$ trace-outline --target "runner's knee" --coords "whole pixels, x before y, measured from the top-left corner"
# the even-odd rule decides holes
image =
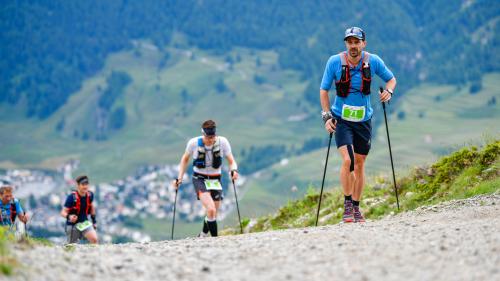
[[[212,207],[208,207],[207,210],[207,217],[210,219],[212,219],[216,217],[216,209],[213,205]]]
[[[351,159],[348,157],[344,158],[343,159],[342,164],[343,168],[349,168],[351,165]]]

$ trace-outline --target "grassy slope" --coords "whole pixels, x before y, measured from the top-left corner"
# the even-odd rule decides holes
[[[398,175],[403,175],[415,165],[422,165],[431,163],[441,156],[468,144],[480,144],[486,139],[500,137],[500,129],[498,122],[500,115],[500,102],[493,106],[486,106],[487,101],[494,97],[500,101],[500,91],[496,86],[496,82],[500,77],[498,73],[485,76],[483,80],[483,89],[475,95],[468,94],[468,86],[458,90],[450,86],[424,85],[408,92],[401,100],[397,106],[389,105],[389,109],[397,108],[389,117],[389,125],[395,168]],[[319,188],[321,184],[326,149],[324,148],[290,160],[287,166],[277,164],[257,178],[250,181],[240,206],[245,216],[254,217],[273,212],[288,201],[302,197],[310,185]],[[389,177],[391,172],[385,127],[383,124],[377,131],[367,163],[367,173],[369,182],[378,176]],[[325,186],[327,190],[334,186],[339,186],[338,175],[338,168],[340,160],[334,148],[331,152]],[[397,114],[400,110],[404,110],[406,114],[405,120],[398,120]],[[292,193],[291,186],[298,186],[298,191]],[[436,95],[442,97],[438,103],[435,99]],[[230,223],[234,222],[234,215],[229,219]],[[383,115],[377,115],[372,118],[383,118]],[[422,119],[418,116],[421,112],[425,115]],[[263,208],[253,208],[258,205]],[[427,144],[426,139],[432,141]]]
[[[500,191],[500,141],[496,140],[480,150],[476,147],[464,148],[440,159],[434,164],[425,168],[416,168],[407,176],[398,180],[398,187],[401,211],[413,210],[419,206],[433,204],[443,201],[465,198],[481,194],[488,194]],[[251,232],[285,228],[310,226],[314,225],[319,195],[317,191],[310,189],[307,195],[303,198],[289,203],[280,209],[276,214],[262,217],[256,220]],[[366,188],[361,206],[367,219],[377,219],[397,211],[392,182],[379,178],[375,184]],[[343,210],[343,197],[339,189],[325,193],[322,202],[322,208],[320,212],[320,224],[332,224],[340,222]],[[226,229],[226,234],[235,233],[234,229]],[[247,218],[245,225],[249,222]]]
[[[279,69],[275,52],[255,52],[244,49],[233,50],[233,58],[238,54],[242,61],[234,63],[234,70],[221,70],[225,57],[209,54],[193,49],[194,59],[188,57],[184,50],[167,47],[170,59],[166,67],[159,71],[157,65],[163,53],[145,45],[137,50],[142,54],[138,58],[133,51],[118,53],[109,57],[102,72],[86,81],[79,92],[72,96],[66,105],[44,122],[19,117],[24,106],[9,108],[2,104],[0,112],[0,130],[10,134],[3,134],[0,149],[0,167],[24,166],[54,168],[65,159],[76,158],[81,160],[81,171],[91,174],[96,181],[108,181],[123,177],[133,172],[137,166],[152,163],[177,163],[188,138],[198,133],[200,122],[211,117],[218,121],[221,135],[228,135],[236,151],[253,145],[257,146],[275,143],[284,143],[290,145],[294,142],[302,143],[308,135],[295,135],[294,131],[315,121],[286,122],[288,115],[305,112],[304,105],[297,104],[306,83],[300,81],[298,72]],[[97,88],[105,89],[107,77],[114,70],[126,71],[134,81],[126,90],[125,95],[116,102],[116,106],[124,105],[127,110],[128,118],[125,128],[112,134],[108,140],[101,142],[89,141],[85,142],[72,137],[73,130],[78,127],[92,132],[96,113],[96,103],[100,94]],[[192,98],[185,117],[181,115],[181,98],[180,91],[185,88]],[[217,93],[214,88],[217,80],[223,78],[231,93]],[[66,129],[61,133],[54,132],[56,125],[63,116],[66,120]],[[253,78],[255,74],[265,77],[267,82],[258,85]],[[260,66],[255,65],[258,56],[261,62]]]

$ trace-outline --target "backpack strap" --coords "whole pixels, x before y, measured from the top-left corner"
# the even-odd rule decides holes
[[[216,151],[220,151],[220,139],[221,138],[217,137],[215,143],[214,141],[213,149],[214,153]]]
[[[370,93],[371,79],[371,73],[369,61],[370,55],[371,54],[365,51],[363,53],[363,59],[361,69],[362,82],[360,91],[365,95],[369,95]]]
[[[348,65],[347,61],[347,57],[346,57],[347,55],[345,51],[342,52],[338,54],[340,58],[341,62],[342,67],[343,66],[347,66]]]
[[[13,198],[11,202],[10,203],[10,210],[11,222],[14,223],[17,216],[16,204],[15,204],[17,199]]]
[[[91,204],[92,204],[90,200],[90,195],[92,194],[88,191],[87,190],[86,197],[86,204],[87,202],[86,209],[86,214],[87,216],[90,212]]]
[[[75,205],[70,209],[73,210],[76,212],[76,215],[79,215],[80,211],[81,205],[80,197],[77,191],[73,191],[72,194],[74,198],[74,201]]]
[[[205,145],[204,145],[202,137],[199,137],[197,141],[197,150],[198,154],[196,158],[193,161],[193,166],[197,167],[198,168],[205,168],[206,152]]]
[[[362,67],[368,66],[369,68],[369,63],[370,53],[366,51],[363,51],[364,56],[363,57],[363,65]]]
[[[338,54],[340,58],[341,62],[341,76],[339,80],[335,82],[336,86],[336,88],[337,96],[344,97],[344,98],[348,96],[351,84],[350,68],[349,67],[347,60],[347,54],[345,51]]]

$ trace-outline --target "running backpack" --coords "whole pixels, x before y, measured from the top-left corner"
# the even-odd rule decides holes
[[[337,95],[344,98],[349,95],[349,91],[351,87],[351,78],[350,69],[349,65],[347,61],[347,52],[343,52],[339,54],[341,61],[342,66],[342,70],[341,77],[338,82],[335,82]],[[365,95],[369,95],[370,93],[371,77],[371,73],[369,61],[370,54],[365,51],[362,63],[361,70],[362,82],[360,91]]]
[[[74,196],[75,206],[71,208],[69,208],[69,213],[78,215],[80,214],[81,204],[81,198],[77,191],[73,191],[72,194]],[[87,216],[90,212],[91,204],[92,204],[90,200],[90,192],[87,192],[86,195],[86,206],[85,215]]]
[[[13,198],[10,203],[10,211],[11,223],[14,223],[17,216],[17,212],[15,202],[16,204],[16,200],[17,199]],[[0,215],[0,222],[3,222],[3,217],[4,216]]]
[[[198,168],[206,168],[206,151],[205,146],[204,146],[202,137],[201,136],[198,140],[198,154],[197,158],[193,160],[193,166],[194,166]],[[213,146],[213,151],[212,149],[213,156],[212,167],[216,169],[220,167],[222,163],[222,159],[221,155],[219,138],[217,138]]]

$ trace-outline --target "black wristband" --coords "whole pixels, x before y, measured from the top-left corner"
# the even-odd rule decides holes
[[[95,215],[91,215],[91,219],[93,224],[94,224],[98,223],[96,221],[96,216]]]

